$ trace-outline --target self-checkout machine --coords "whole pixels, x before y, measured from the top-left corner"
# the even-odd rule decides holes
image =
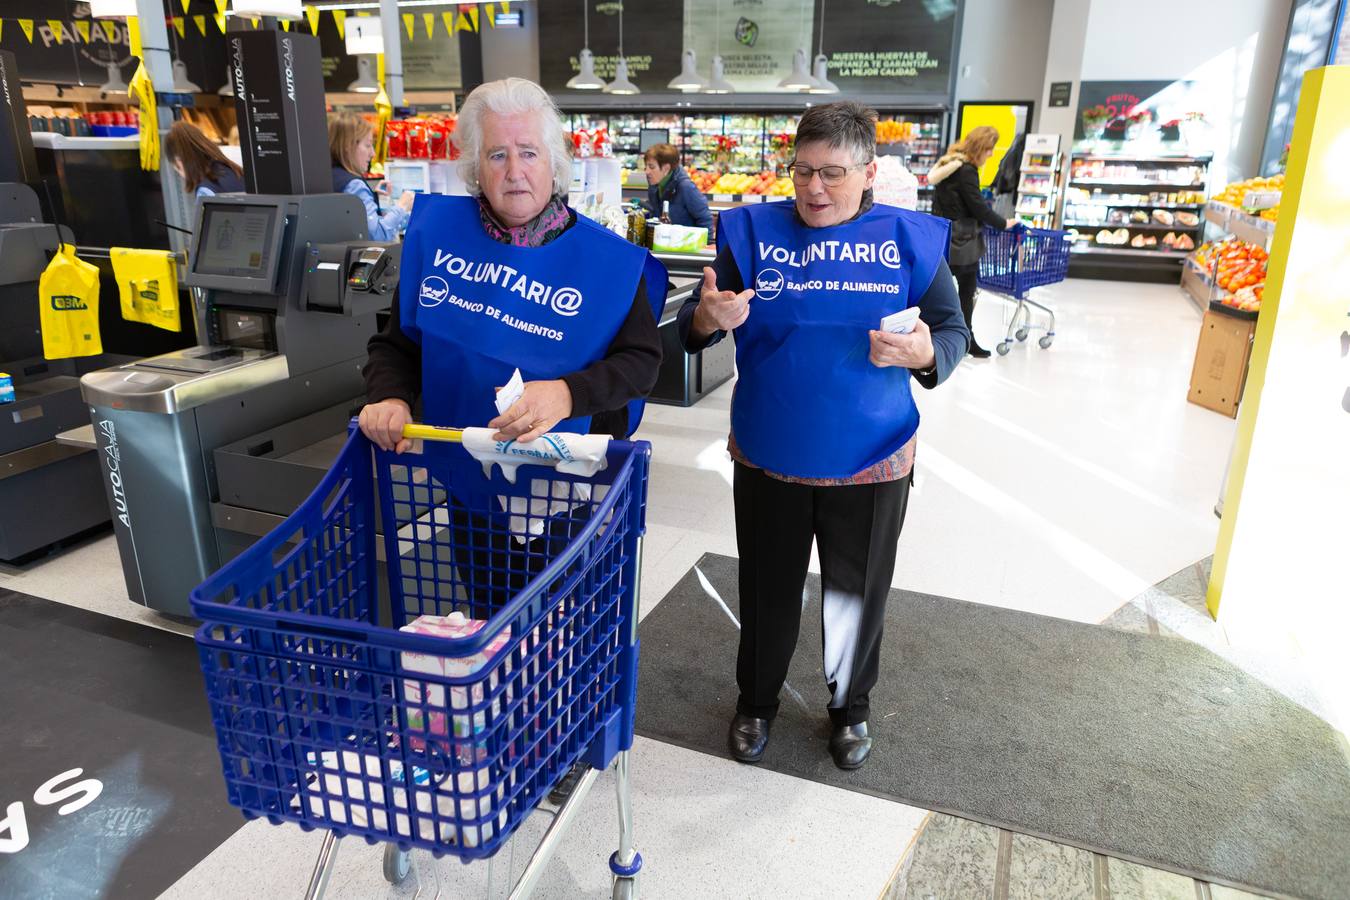
[[[89,360],[46,360],[43,351],[38,280],[62,243],[74,243],[70,230],[44,222],[37,193],[29,186],[40,181],[14,54],[0,50],[0,371],[10,375],[15,394],[14,401],[0,403],[0,560],[14,561],[108,521],[97,454],[88,448],[69,447],[56,440],[61,433],[87,425],[87,409],[81,401],[78,376]]]
[[[200,346],[85,375],[82,384],[102,459],[107,497],[131,600],[168,614],[189,615],[188,593],[223,562],[212,510],[223,489],[216,468],[215,450],[279,426],[303,421],[324,436],[341,431],[364,391],[361,370],[378,311],[387,309],[396,292],[400,246],[368,241],[363,207],[355,197],[332,193],[319,44],[312,36],[278,30],[265,20],[263,30],[228,32],[227,41],[236,92],[247,193],[212,197],[199,203],[185,280],[198,296]],[[257,457],[274,449],[254,444]]]

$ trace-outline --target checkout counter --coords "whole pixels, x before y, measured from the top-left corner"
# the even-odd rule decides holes
[[[200,203],[186,278],[199,299],[202,345],[85,375],[81,383],[103,466],[104,485],[131,600],[166,613],[189,616],[188,593],[237,551],[219,535],[211,507],[240,487],[217,467],[217,450],[243,442],[244,454],[264,458],[276,449],[250,436],[283,425],[317,429],[323,436],[341,431],[363,400],[362,368],[378,314],[396,297],[401,245],[366,241],[366,218],[359,199],[341,194],[305,195],[220,195]],[[289,514],[299,498],[283,488],[281,495]]]
[[[667,267],[670,277],[670,286],[665,307],[658,323],[662,343],[663,357],[657,383],[648,399],[652,402],[685,407],[690,406],[731,378],[734,372],[734,340],[725,340],[696,354],[686,354],[679,339],[676,319],[679,308],[698,289],[703,277],[703,268],[711,264],[717,254],[709,250],[696,253],[659,253],[653,254]]]
[[[69,230],[44,222],[37,194],[24,184],[0,184],[0,371],[11,375],[16,395],[15,402],[0,404],[0,560],[10,562],[22,559],[50,545],[108,522],[110,513],[104,500],[98,456],[88,447],[72,447],[58,441],[58,435],[88,424],[87,410],[81,400],[79,373],[108,364],[104,357],[47,361],[44,357],[39,306],[39,279],[61,243],[74,243]]]

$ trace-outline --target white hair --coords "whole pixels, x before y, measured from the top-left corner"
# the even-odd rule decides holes
[[[470,192],[477,195],[483,193],[478,178],[484,116],[489,112],[499,115],[531,114],[539,124],[541,139],[548,154],[553,172],[554,194],[566,195],[571,179],[571,163],[566,132],[559,111],[547,93],[538,85],[526,79],[511,77],[501,80],[484,83],[471,92],[459,113],[453,138],[460,151],[459,172]]]

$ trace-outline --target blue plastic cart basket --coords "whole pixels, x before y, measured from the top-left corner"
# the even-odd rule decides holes
[[[999,355],[1007,355],[1014,341],[1026,341],[1032,327],[1031,306],[1043,312],[1049,319],[1045,334],[1038,342],[1042,348],[1050,348],[1055,336],[1055,315],[1050,308],[1027,297],[1031,289],[1060,282],[1067,277],[1072,239],[1066,232],[1030,228],[1020,224],[1006,230],[984,229],[986,250],[980,261],[977,282],[980,288],[1004,295],[1015,301],[1016,305],[1004,340],[995,347]]]
[[[620,848],[611,859],[615,896],[634,897],[641,858],[633,847],[628,767],[636,698],[638,581],[650,448],[646,443],[610,442],[605,469],[592,478],[562,474],[547,466],[522,466],[510,484],[495,467],[489,479],[461,446],[427,443],[399,456],[377,449],[355,428],[329,472],[294,514],[191,593],[191,606],[203,623],[196,637],[230,802],[249,816],[329,830],[308,893],[319,897],[327,884],[339,838],[349,835],[386,843],[385,876],[396,882],[407,876],[413,847],[465,860],[490,858],[575,764],[589,765],[555,819],[511,896],[528,896],[598,771],[616,764],[620,814]],[[455,638],[398,630],[416,616],[464,614]]]

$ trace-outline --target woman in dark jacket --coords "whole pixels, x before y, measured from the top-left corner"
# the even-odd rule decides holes
[[[952,221],[953,241],[950,268],[957,281],[961,305],[967,326],[971,330],[970,355],[979,358],[988,358],[990,353],[975,342],[972,322],[975,305],[979,255],[983,255],[983,238],[978,234],[981,222],[997,229],[1008,228],[1009,222],[993,210],[980,193],[978,169],[991,157],[999,137],[997,130],[987,125],[973,128],[964,140],[953,145],[929,172],[928,180],[934,189],[932,213]],[[962,259],[959,247],[961,233],[973,233],[979,250],[971,259]]]
[[[662,213],[664,202],[670,201],[669,217],[672,224],[709,229],[711,238],[712,217],[706,199],[679,165],[679,154],[674,146],[667,144],[656,144],[649,148],[644,155],[646,174],[649,184],[649,193],[646,207],[651,214],[658,216]]]

